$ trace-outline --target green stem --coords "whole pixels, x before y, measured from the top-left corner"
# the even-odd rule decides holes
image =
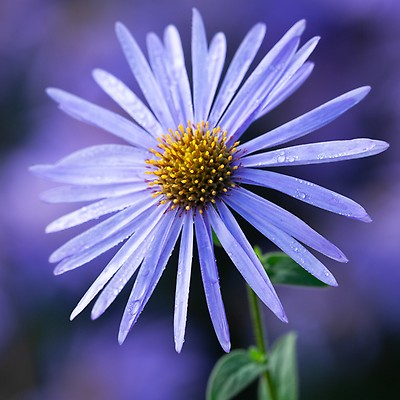
[[[263,319],[260,306],[260,302],[257,296],[251,288],[246,284],[247,288],[249,305],[255,340],[256,342],[256,346],[263,355],[266,360],[268,357],[267,352],[268,348],[266,340],[265,326],[263,322]],[[268,400],[276,400],[276,396],[272,382],[271,376],[268,370],[262,374],[260,378],[263,382],[259,382],[267,387],[268,396]],[[264,400],[263,398],[258,400]]]

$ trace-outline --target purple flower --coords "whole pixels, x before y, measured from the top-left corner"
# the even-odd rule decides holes
[[[269,149],[301,137],[329,123],[363,99],[369,91],[368,87],[358,88],[334,99],[291,121],[242,144],[238,142],[248,127],[282,102],[307,79],[314,66],[307,60],[319,40],[316,36],[299,48],[300,37],[305,27],[305,21],[297,22],[266,55],[250,74],[244,79],[265,35],[265,25],[256,24],[244,39],[227,70],[225,77],[221,79],[226,53],[225,34],[217,33],[208,46],[201,15],[194,9],[192,32],[192,88],[190,84],[179,34],[174,26],[166,27],[163,43],[153,32],[147,36],[148,61],[127,29],[120,22],[116,26],[116,32],[127,60],[148,104],[144,104],[127,86],[106,71],[96,69],[92,75],[100,87],[130,115],[130,120],[59,89],[49,89],[48,93],[64,111],[75,118],[102,128],[123,139],[127,144],[98,145],[75,152],[53,165],[39,165],[31,168],[36,174],[67,185],[45,192],[42,198],[50,203],[87,201],[91,203],[52,222],[45,231],[54,233],[106,215],[103,220],[67,242],[50,256],[50,261],[57,263],[54,273],[59,274],[81,266],[120,243],[124,242],[72,312],[71,319],[78,314],[99,294],[92,311],[92,318],[97,318],[106,310],[138,269],[137,276],[120,324],[119,341],[123,342],[154,290],[180,236],[174,318],[175,348],[180,353],[184,340],[194,241],[197,245],[203,283],[210,316],[220,343],[226,352],[230,349],[229,331],[221,295],[212,237],[212,230],[239,271],[261,300],[283,321],[287,321],[284,310],[268,277],[231,211],[239,214],[310,273],[327,284],[335,286],[337,282],[329,271],[305,246],[340,262],[348,261],[339,249],[293,214],[250,191],[244,185],[256,185],[274,189],[314,206],[368,223],[371,219],[362,207],[348,198],[312,183],[272,171],[274,167],[324,163],[370,156],[381,152],[389,146],[385,142],[368,139],[358,139],[296,145],[273,150]]]

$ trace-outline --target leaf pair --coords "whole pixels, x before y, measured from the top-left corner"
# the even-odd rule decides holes
[[[296,400],[298,396],[297,367],[296,356],[296,335],[292,332],[281,337],[274,345],[269,353],[267,358],[256,349],[242,350],[235,350],[228,354],[223,356],[216,364],[212,372],[208,383],[206,400],[229,400],[246,388],[258,378],[259,378],[258,398],[265,400]]]

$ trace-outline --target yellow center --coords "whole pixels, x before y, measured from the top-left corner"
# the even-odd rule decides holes
[[[159,138],[158,150],[149,149],[157,157],[145,161],[154,168],[147,173],[155,175],[156,179],[148,183],[155,190],[153,197],[162,196],[160,203],[172,202],[171,209],[178,207],[188,210],[195,209],[202,213],[208,203],[215,203],[215,197],[227,192],[233,186],[232,177],[233,173],[238,167],[232,165],[233,157],[239,142],[237,142],[230,146],[227,145],[227,132],[218,127],[210,130],[208,123],[203,122],[193,125],[189,122],[186,130],[181,124],[176,131],[170,130],[169,133]]]

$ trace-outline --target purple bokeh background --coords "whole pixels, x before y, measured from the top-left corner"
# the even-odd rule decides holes
[[[308,25],[303,41],[320,34],[322,40],[311,58],[316,64],[313,74],[300,90],[276,110],[253,126],[247,136],[259,134],[355,87],[371,84],[373,91],[363,102],[331,125],[310,135],[302,142],[365,137],[386,140],[392,145],[387,152],[374,158],[321,166],[290,169],[291,173],[338,191],[362,203],[375,221],[365,224],[332,215],[272,193],[268,195],[303,218],[342,249],[351,261],[346,266],[326,261],[339,282],[339,288],[319,290],[278,288],[290,322],[284,325],[266,311],[270,340],[289,330],[298,330],[301,394],[303,399],[359,399],[396,398],[400,390],[397,377],[400,355],[400,272],[399,268],[400,208],[399,152],[400,112],[400,3],[396,0],[234,0],[175,0],[97,1],[3,0],[0,4],[0,178],[1,182],[0,209],[0,399],[97,399],[203,399],[208,373],[221,352],[208,317],[199,274],[194,264],[186,343],[180,356],[174,352],[172,326],[173,302],[176,266],[171,263],[145,311],[123,346],[117,344],[118,324],[129,289],[124,291],[119,299],[102,318],[92,323],[88,310],[73,322],[69,322],[69,313],[107,261],[109,253],[85,267],[60,277],[54,277],[47,259],[51,252],[79,230],[45,236],[44,226],[72,208],[66,205],[46,205],[39,200],[39,193],[52,185],[30,175],[27,170],[31,164],[53,162],[72,151],[91,144],[116,142],[111,135],[73,120],[59,111],[44,93],[46,86],[60,87],[112,109],[118,109],[90,78],[92,69],[100,67],[110,71],[136,90],[136,86],[114,35],[114,22],[119,20],[125,23],[143,48],[147,31],[159,33],[170,23],[176,24],[181,32],[187,58],[189,57],[191,7],[196,6],[204,17],[209,38],[221,29],[228,37],[228,60],[245,34],[257,22],[267,22],[268,32],[262,49],[266,51],[297,19],[306,18]],[[219,252],[222,289],[232,334],[233,348],[249,346],[252,342],[243,280]],[[266,250],[272,247],[255,233],[251,239]]]

